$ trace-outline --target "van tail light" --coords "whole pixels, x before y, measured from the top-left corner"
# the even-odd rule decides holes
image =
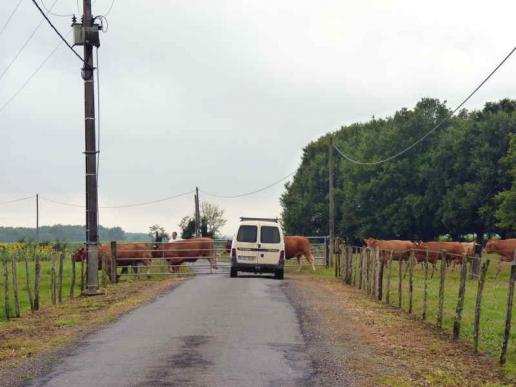
[[[280,260],[282,263],[285,259],[285,252],[283,249],[280,253]]]
[[[231,257],[236,258],[237,254],[236,253],[236,249],[234,248],[232,248],[231,253]]]

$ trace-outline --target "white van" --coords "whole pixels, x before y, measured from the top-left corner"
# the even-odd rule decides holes
[[[277,219],[265,218],[253,218],[241,217],[241,221],[237,232],[232,241],[231,252],[231,264],[230,277],[237,277],[239,271],[243,272],[262,273],[273,273],[276,279],[283,279],[284,273],[285,251],[284,237]]]

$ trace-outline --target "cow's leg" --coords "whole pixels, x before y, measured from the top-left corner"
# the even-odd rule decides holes
[[[152,261],[150,260],[146,261],[145,262],[144,264],[145,264],[147,268],[146,273],[147,278],[151,279],[151,275],[150,274]]]
[[[120,274],[117,275],[117,283],[119,279],[123,274],[127,274],[128,273],[128,269],[127,266],[123,266],[121,271]]]
[[[310,252],[306,257],[306,258],[310,264],[312,268],[313,273],[314,272],[316,271],[315,268],[315,264],[313,255]]]
[[[494,279],[495,278],[496,280],[498,276],[502,269],[502,260],[500,259],[496,265],[496,271]]]
[[[300,256],[298,254],[296,257],[298,264],[298,270],[296,271],[300,272],[302,268]]]
[[[432,268],[431,279],[433,279],[435,270],[436,270],[436,262],[433,262],[432,264]]]

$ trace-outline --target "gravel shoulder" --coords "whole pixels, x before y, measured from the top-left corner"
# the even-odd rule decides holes
[[[309,274],[290,274],[283,288],[290,302],[296,310],[313,368],[311,384],[318,386],[351,385],[368,386],[379,385],[414,386],[445,385],[465,385],[469,386],[492,385],[515,385],[515,381],[506,376],[493,361],[485,356],[475,353],[469,344],[451,340],[449,335],[439,331],[430,324],[417,320],[394,308],[377,302],[355,289],[343,285],[340,280]]]

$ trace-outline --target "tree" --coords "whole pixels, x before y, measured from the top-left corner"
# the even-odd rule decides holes
[[[208,202],[202,202],[200,207],[201,215],[201,223],[200,227],[201,231],[201,236],[204,237],[218,238],[220,230],[228,221],[223,218],[224,214],[224,210],[220,208],[216,205]],[[185,216],[180,220],[179,226],[182,231],[180,236],[184,239],[189,239],[195,236],[195,216]]]
[[[149,232],[148,234],[154,242],[167,242],[170,238],[170,236],[168,235],[163,227],[156,224],[150,227],[149,228]]]
[[[496,196],[496,200],[499,205],[495,215],[498,221],[497,226],[512,233],[516,232],[516,135],[512,135],[510,141],[510,146],[506,157],[502,160],[502,164],[509,168],[509,175],[512,179],[511,188],[501,192]]]

